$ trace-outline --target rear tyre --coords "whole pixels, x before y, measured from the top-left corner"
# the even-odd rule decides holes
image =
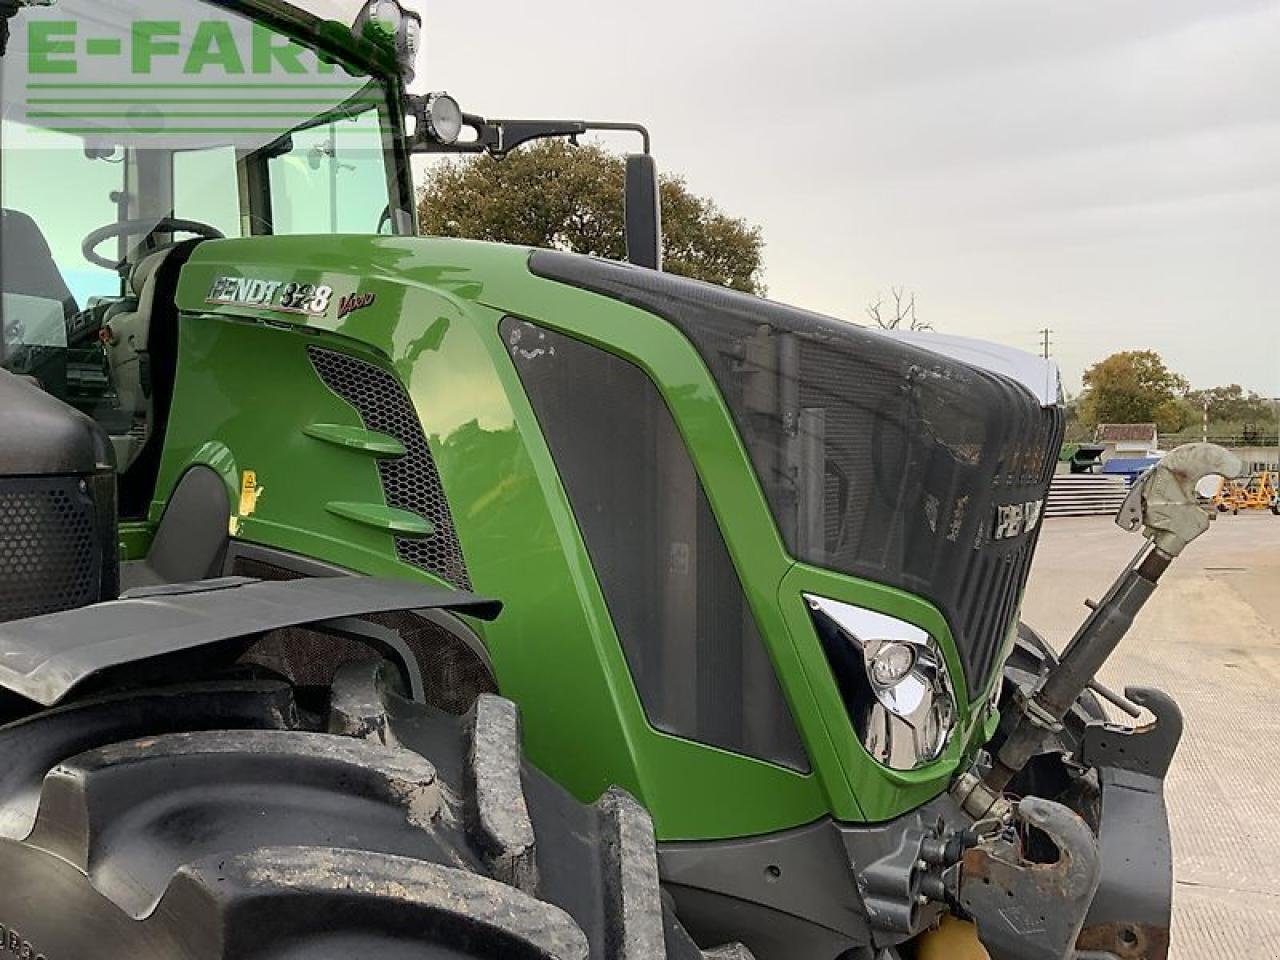
[[[236,682],[141,693],[54,709],[0,730],[0,869],[0,916],[5,944],[16,956],[110,960],[296,960],[510,958],[514,960],[700,960],[703,956],[662,903],[651,822],[643,808],[622,791],[610,791],[594,806],[582,805],[521,760],[516,707],[486,694],[465,718],[453,718],[396,696],[383,664],[355,663],[339,671],[325,718],[301,719],[287,684],[270,681]]]

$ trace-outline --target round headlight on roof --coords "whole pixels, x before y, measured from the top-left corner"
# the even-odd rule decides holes
[[[405,18],[405,13],[398,0],[369,0],[357,20],[358,34],[367,39],[377,41],[393,40],[397,35]]]
[[[461,134],[464,124],[463,112],[456,100],[446,93],[439,92],[428,95],[425,116],[428,136],[439,143],[449,145],[457,142]]]
[[[352,32],[357,37],[394,50],[399,67],[406,82],[411,82],[414,76],[416,59],[420,47],[422,22],[419,14],[405,8],[399,0],[368,0],[354,21]]]

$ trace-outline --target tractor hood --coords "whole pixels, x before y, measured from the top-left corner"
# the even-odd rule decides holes
[[[1062,402],[1060,370],[1055,362],[1014,348],[975,339],[927,331],[896,331],[885,331],[885,335],[1015,380],[1036,396],[1044,407],[1056,406]]]
[[[700,352],[733,416],[790,555],[817,567],[891,586],[927,599],[944,613],[961,655],[970,694],[985,691],[1006,646],[1037,538],[1042,505],[1061,439],[1062,411],[1009,376],[991,370],[1009,362],[989,354],[981,367],[949,358],[941,350],[977,358],[976,344],[947,337],[925,348],[862,327],[670,275],[581,256],[464,241],[414,238],[281,237],[204,243],[184,271],[179,298],[183,311],[226,313],[326,330],[361,341],[389,359],[428,349],[450,319],[438,306],[453,300],[460,315],[471,300],[506,313],[530,309],[544,280],[602,295],[661,317],[684,334]],[[430,292],[436,316],[408,309],[415,288]]]

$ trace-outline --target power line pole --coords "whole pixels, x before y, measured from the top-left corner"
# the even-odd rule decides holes
[[[1052,395],[1053,386],[1052,383],[1052,367],[1048,362],[1051,358],[1051,328],[1046,328],[1039,331],[1042,337],[1043,347],[1042,355],[1046,362],[1045,373],[1046,383],[1046,387],[1045,391],[1046,401],[1051,403],[1056,400]]]

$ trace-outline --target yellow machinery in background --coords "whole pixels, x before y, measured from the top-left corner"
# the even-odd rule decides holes
[[[1270,509],[1275,515],[1280,515],[1280,473],[1273,471],[1260,471],[1247,478],[1233,479],[1221,479],[1217,492],[1212,499],[1212,504],[1221,512],[1230,512],[1237,515],[1241,510],[1259,510]]]

